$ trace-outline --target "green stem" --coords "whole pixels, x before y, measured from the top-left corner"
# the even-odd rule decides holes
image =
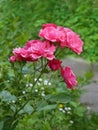
[[[19,113],[20,110],[24,108],[24,107],[31,99],[32,98],[29,99],[16,111],[15,116]],[[37,79],[34,83],[32,89],[31,87],[30,93],[31,93],[33,89],[37,82],[44,72],[43,70],[40,72],[40,74]],[[48,63],[45,64],[43,69],[44,69],[46,68],[47,64]],[[29,93],[28,92],[28,94],[29,94]]]

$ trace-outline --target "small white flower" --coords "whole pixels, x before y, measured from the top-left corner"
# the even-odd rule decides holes
[[[63,108],[67,111],[68,111],[68,107]]]
[[[69,122],[72,124],[75,122],[71,120]]]
[[[41,95],[44,97],[45,95],[44,90]]]
[[[33,80],[36,81],[38,79],[36,78]]]
[[[19,98],[19,101],[21,101],[21,98]]]
[[[26,87],[29,87],[29,84],[26,84]]]
[[[35,92],[38,92],[38,89],[35,89]]]
[[[42,80],[42,78],[39,78],[40,83]]]
[[[31,83],[28,85],[31,87],[34,85]]]
[[[27,92],[24,91],[21,93],[25,94]]]
[[[48,80],[44,80],[44,85],[48,85]]]
[[[60,111],[64,110],[62,109],[64,108],[59,108]]]
[[[69,110],[71,110],[71,107],[66,108]]]
[[[51,82],[49,82],[48,85],[51,86]]]
[[[15,100],[12,100],[12,103],[15,103]]]

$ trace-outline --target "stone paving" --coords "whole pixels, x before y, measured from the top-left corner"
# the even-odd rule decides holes
[[[92,64],[92,65],[84,60],[80,58],[79,59],[73,58],[65,58],[67,59],[63,60],[64,67],[66,65],[72,66],[71,67],[73,71],[77,76],[81,76],[81,77],[85,75],[85,73],[90,71],[91,69],[94,73],[94,75],[90,82],[90,84],[88,84],[84,86],[83,87],[84,91],[85,89],[85,93],[81,96],[80,101],[82,103],[86,105],[89,110],[90,108],[90,110],[98,113],[98,64]]]

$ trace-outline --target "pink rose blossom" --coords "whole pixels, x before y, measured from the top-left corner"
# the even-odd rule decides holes
[[[39,58],[42,57],[48,58],[46,59],[51,60],[54,58],[55,58],[54,53],[56,49],[57,48],[53,45],[55,44],[50,43],[49,41],[45,41],[43,42],[39,40],[32,40],[28,42],[27,42],[24,48],[26,48],[27,49],[29,44],[30,47],[28,48],[31,49],[33,54]]]
[[[79,35],[78,35],[70,29],[69,28],[65,28],[61,26],[58,26],[54,24],[50,23],[46,24],[45,23],[42,27],[42,28],[39,33],[39,37],[45,38],[45,39],[50,41],[53,42],[57,42],[59,43],[61,48],[66,47],[70,48],[72,50],[78,54],[80,54],[82,51],[83,42],[80,38]]]
[[[51,59],[55,58],[54,53],[56,49],[57,48],[53,45],[55,44],[50,43],[49,41],[45,41],[43,42],[39,40],[30,40],[30,42],[29,40],[23,48],[16,48],[13,50],[13,54],[15,55],[18,60],[31,61],[35,61],[39,59],[41,57],[47,58],[49,60],[53,60]]]
[[[16,62],[16,57],[15,56],[11,56],[9,59],[9,61],[13,63]]]
[[[57,32],[55,27],[50,27],[52,26],[48,27],[44,27],[44,29],[41,29],[39,33],[39,36],[45,38],[47,40],[51,41],[52,42],[56,42],[57,40]]]
[[[62,61],[55,59],[54,59],[50,61],[49,60],[48,65],[51,69],[52,70],[56,71],[57,70],[61,67],[61,65]]]
[[[78,54],[80,54],[82,51],[83,42],[80,38],[79,35],[78,35],[74,32],[71,30],[67,28],[64,28],[64,29],[66,33],[66,40],[63,42],[61,42],[61,47],[67,47],[71,49]]]
[[[63,69],[62,67],[61,70],[61,74],[64,79],[65,83],[67,84],[67,88],[71,89],[75,88],[73,87],[77,85],[76,75],[75,77],[75,75],[69,66],[67,66]]]

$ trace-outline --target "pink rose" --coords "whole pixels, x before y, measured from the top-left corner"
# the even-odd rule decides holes
[[[29,45],[30,47],[27,49],[31,49],[32,50],[32,54],[36,56],[38,58],[43,57],[48,59],[49,60],[53,60],[51,59],[55,58],[54,53],[56,49],[57,48],[53,45],[55,44],[50,43],[49,41],[45,41],[43,42],[40,40],[31,40],[31,42],[30,41],[27,43],[26,44],[24,48],[26,48],[28,45],[29,43]],[[30,46],[30,43],[32,45]]]
[[[16,62],[16,57],[15,56],[11,56],[9,59],[9,61],[13,63]]]
[[[83,42],[80,38],[79,35],[78,35],[74,32],[71,30],[67,28],[64,28],[64,29],[66,32],[66,40],[63,42],[61,42],[61,47],[67,47],[71,49],[78,54],[80,54],[82,51]]]
[[[67,66],[63,69],[62,67],[61,70],[61,74],[64,79],[65,83],[67,84],[67,88],[71,89],[75,88],[73,87],[77,85],[77,82],[75,74],[74,74],[69,66]]]
[[[42,57],[47,58],[49,60],[51,60],[55,58],[54,53],[56,49],[57,48],[53,45],[55,44],[50,43],[49,41],[45,41],[43,42],[40,40],[31,40],[27,42],[23,48],[16,48],[13,50],[13,54],[15,55],[17,60],[20,61],[20,60],[29,61],[35,61]]]
[[[61,48],[66,47],[70,48],[72,50],[78,54],[80,54],[82,51],[83,42],[80,38],[79,35],[78,35],[70,29],[69,28],[61,27],[63,26],[58,26],[54,24],[50,23],[46,24],[45,23],[42,27],[42,28],[39,33],[39,37],[41,37],[52,42],[57,42],[59,43]]]
[[[61,65],[62,61],[55,59],[54,59],[50,61],[49,60],[48,65],[51,69],[52,70],[56,71],[57,70],[61,67]]]
[[[52,26],[48,27],[44,27],[44,29],[41,29],[39,33],[39,36],[45,38],[47,40],[51,41],[52,42],[56,42],[57,40],[57,32],[55,27],[50,27]]]

